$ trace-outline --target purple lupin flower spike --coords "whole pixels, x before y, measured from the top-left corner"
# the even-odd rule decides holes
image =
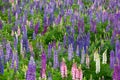
[[[10,43],[9,41],[6,45],[6,57],[5,55],[6,62],[10,60],[11,59],[13,55],[12,50]]]
[[[79,45],[77,45],[76,52],[76,56],[80,56],[79,49]]]
[[[115,58],[114,52],[113,49],[110,53],[110,68],[113,69],[114,68]]]
[[[11,23],[11,20],[10,9],[8,9],[8,22]]]
[[[18,34],[17,36],[16,31],[15,33],[14,44],[15,49],[17,49],[18,41]]]
[[[96,21],[95,20],[91,20],[90,22],[91,30],[92,32],[96,33]]]
[[[50,72],[48,72],[48,80],[52,80],[52,76]]]
[[[115,63],[113,75],[113,80],[120,80],[120,65],[116,64]]]
[[[79,20],[78,25],[78,31],[79,33],[83,33],[84,31],[84,19],[80,19],[82,20]]]
[[[2,45],[0,45],[0,66],[1,64],[0,68],[1,66],[0,70],[1,68],[0,73],[3,74],[4,72],[4,66],[5,62],[4,53]]]
[[[36,65],[33,57],[31,55],[30,60],[28,65],[28,69],[26,73],[26,80],[36,80]]]
[[[81,55],[81,63],[82,65],[85,61],[85,52],[84,47],[83,47]]]
[[[47,60],[45,52],[43,50],[41,57],[41,62],[42,68],[41,66],[42,70],[44,69],[46,72],[46,62]]]
[[[29,52],[29,48],[28,41],[27,30],[25,26],[23,24],[22,26],[22,31],[23,37],[22,35],[23,43],[23,48],[25,48],[26,52]]]
[[[52,51],[52,46],[49,42],[48,47],[48,58],[52,58],[51,57],[52,53],[51,55]]]
[[[37,39],[36,38],[36,35],[34,31],[33,33],[33,40]]]
[[[40,23],[38,22],[35,26],[35,34],[39,33],[38,32],[38,28],[39,30]]]
[[[73,48],[72,44],[70,44],[68,50],[68,59],[69,61],[72,60],[73,56]]]
[[[15,73],[18,69],[18,63],[19,65],[18,59],[17,50],[14,50],[14,52],[12,58],[11,68],[14,69]]]
[[[2,45],[0,45],[0,59],[4,61],[4,53]]]
[[[0,21],[0,30],[1,30],[3,26],[2,21],[1,19]]]
[[[33,20],[31,20],[30,23],[30,28],[33,29]]]
[[[3,65],[1,57],[0,58],[0,74],[4,74],[4,65]]]
[[[116,55],[116,59],[118,56],[118,52],[120,49],[120,44],[119,40],[116,40],[115,51]]]
[[[53,68],[55,69],[59,67],[59,65],[58,54],[56,50],[54,50],[54,59]]]
[[[90,33],[87,33],[86,38],[86,46],[89,46],[90,44]]]
[[[55,24],[58,25],[60,23],[61,19],[62,16],[60,14],[55,20]]]
[[[106,21],[108,17],[108,13],[104,10],[102,16],[102,22],[105,22]]]

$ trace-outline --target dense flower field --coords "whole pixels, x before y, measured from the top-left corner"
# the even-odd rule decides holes
[[[120,40],[119,42],[120,36],[120,0],[0,0],[0,80],[120,80]]]

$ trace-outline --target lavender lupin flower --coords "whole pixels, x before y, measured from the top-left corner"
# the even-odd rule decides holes
[[[78,29],[79,33],[84,32],[84,19],[80,19],[78,23]]]
[[[59,67],[58,54],[56,50],[54,50],[54,64],[53,65],[54,69],[58,68]]]
[[[115,55],[113,49],[110,53],[110,68],[113,69],[114,67],[115,59]]]
[[[66,47],[66,34],[65,32],[64,39],[64,47]]]
[[[83,47],[81,55],[81,63],[82,65],[85,61],[85,52],[84,47]]]
[[[11,23],[11,20],[10,9],[8,9],[8,22]]]
[[[69,61],[72,60],[73,56],[73,48],[72,44],[70,44],[68,50],[68,59]]]
[[[120,65],[116,64],[115,63],[113,75],[113,80],[120,80]]]
[[[0,31],[2,29],[3,25],[1,19],[0,22]]]
[[[46,58],[47,60],[45,52],[43,50],[41,58],[42,59],[41,62],[42,68],[41,66],[42,70],[44,69],[46,72],[46,60],[47,62]]]
[[[27,72],[26,73],[26,80],[36,80],[36,65],[33,57],[31,55],[30,59]]]
[[[33,26],[33,20],[31,20],[30,23],[30,27],[32,30]]]
[[[48,80],[52,80],[52,76],[50,72],[48,72]]]
[[[36,35],[34,31],[33,33],[33,40],[37,39],[36,38]]]
[[[25,48],[26,52],[29,52],[29,48],[28,41],[27,30],[25,26],[23,24],[22,28],[23,36],[22,35],[23,43],[23,48]]]
[[[120,44],[119,40],[116,40],[115,51],[116,55],[116,59],[118,56],[118,52],[120,49]]]
[[[25,48],[23,48],[23,39],[21,39],[20,42],[20,53],[22,56],[23,59],[25,56],[25,51],[24,53],[25,49],[24,51]]]
[[[1,44],[0,47],[0,74],[4,74],[4,64],[3,66],[4,62],[4,54],[3,49]]]
[[[0,58],[0,74],[4,74],[4,65],[3,65],[1,57]]]
[[[18,58],[17,51],[15,49],[12,57],[12,59],[11,68],[14,69],[15,73],[18,69],[18,63],[19,65]]]
[[[96,33],[96,21],[95,20],[91,20],[90,23],[91,27],[91,31],[95,33]]]
[[[77,45],[76,54],[76,56],[79,56],[80,55],[79,50],[79,45]]]
[[[2,45],[0,45],[0,59],[4,61],[4,53]]]
[[[18,41],[18,34],[17,36],[16,31],[15,33],[14,44],[15,49],[17,49]]]
[[[10,60],[12,58],[13,52],[12,54],[12,49],[9,41],[6,45],[6,57],[5,55],[6,62]]]
[[[38,28],[39,30],[40,23],[38,22],[35,26],[35,34],[39,33],[38,32]]]

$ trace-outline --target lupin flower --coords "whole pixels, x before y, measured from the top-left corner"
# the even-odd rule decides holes
[[[108,13],[104,10],[103,9],[102,18],[102,22],[105,22],[106,21],[108,17]]]
[[[41,34],[43,35],[47,32],[48,26],[44,26],[44,29]]]
[[[120,49],[120,44],[119,40],[116,40],[115,51],[116,55],[116,59],[118,56],[118,52]]]
[[[18,63],[18,57],[16,49],[13,54],[12,59],[11,68],[14,69],[15,73],[18,69],[18,65],[19,61]]]
[[[88,54],[86,54],[86,65],[89,70],[90,64],[90,58]]]
[[[96,21],[95,20],[91,20],[90,22],[91,30],[92,32],[96,33]]]
[[[103,54],[103,58],[102,63],[105,64],[107,63],[107,50],[105,50]]]
[[[62,78],[68,77],[67,76],[67,66],[66,66],[64,58],[63,59],[61,63],[60,68]]]
[[[61,15],[59,15],[55,20],[55,24],[58,25],[60,23],[61,19]]]
[[[1,19],[0,22],[0,31],[2,29],[3,25]]]
[[[53,66],[55,69],[59,67],[59,62],[58,57],[58,53],[55,49],[54,52],[54,62]]]
[[[68,50],[68,59],[69,61],[72,60],[73,56],[73,49],[72,44],[70,44]]]
[[[50,72],[48,72],[48,80],[52,80],[52,77]]]
[[[29,43],[29,47],[31,55],[34,56],[33,48],[32,43]]]
[[[12,58],[13,52],[12,54],[12,49],[9,41],[6,45],[6,57],[5,55],[6,62],[10,60]]]
[[[61,45],[62,44],[58,43],[58,51],[62,50],[61,49]]]
[[[41,71],[41,78],[46,80],[46,71],[47,70],[43,69]]]
[[[4,74],[4,65],[3,65],[1,57],[0,58],[0,74]]]
[[[85,32],[84,31],[84,19],[79,19],[78,25],[78,29],[79,33]]]
[[[0,58],[3,62],[4,60],[4,53],[2,45],[0,45]]]
[[[79,49],[79,45],[77,45],[76,54],[76,56],[80,56]]]
[[[64,39],[64,47],[66,47],[66,34],[65,32]]]
[[[72,80],[76,80],[76,73],[77,67],[76,63],[73,63],[71,71],[72,76]]]
[[[100,72],[100,58],[98,53],[97,52],[95,63],[96,61],[96,74]]]
[[[78,68],[79,72],[79,79],[77,80],[83,80],[83,73],[81,67],[81,66]]]
[[[41,67],[43,71],[43,68],[46,72],[46,60],[47,62],[46,58],[47,60],[45,52],[43,50],[41,57],[41,63],[42,67]]]
[[[3,74],[4,72],[4,64],[3,66],[4,62],[4,54],[3,49],[1,44],[0,46],[0,74]]]
[[[11,23],[11,20],[10,9],[8,9],[8,22]]]
[[[115,59],[115,55],[113,49],[110,53],[110,68],[113,69],[114,67]]]
[[[37,39],[36,38],[36,35],[34,31],[33,33],[33,40]]]
[[[15,32],[14,44],[14,46],[17,50],[18,40],[18,34]]]
[[[30,23],[30,28],[33,29],[33,20],[31,20]]]
[[[20,27],[18,25],[17,35],[20,36],[21,32]]]
[[[23,48],[23,39],[21,37],[20,44],[20,53],[22,56],[23,59],[25,56],[25,48]]]
[[[83,47],[81,55],[81,63],[82,65],[85,61],[85,52],[84,47]]]
[[[35,26],[35,34],[39,33],[38,32],[38,28],[39,30],[40,23],[38,22]]]
[[[94,53],[94,61],[96,61],[97,55],[98,53],[97,49]]]
[[[120,65],[116,64],[115,63],[114,70],[112,78],[113,76],[113,80],[120,80]]]
[[[27,72],[26,73],[26,80],[36,80],[36,65],[33,57],[31,55],[30,59]]]
[[[28,41],[27,30],[25,26],[23,24],[22,29],[23,37],[22,35],[23,43],[23,48],[25,48],[26,52],[29,52],[29,46]]]
[[[16,11],[15,16],[16,20],[18,20],[18,13]]]

